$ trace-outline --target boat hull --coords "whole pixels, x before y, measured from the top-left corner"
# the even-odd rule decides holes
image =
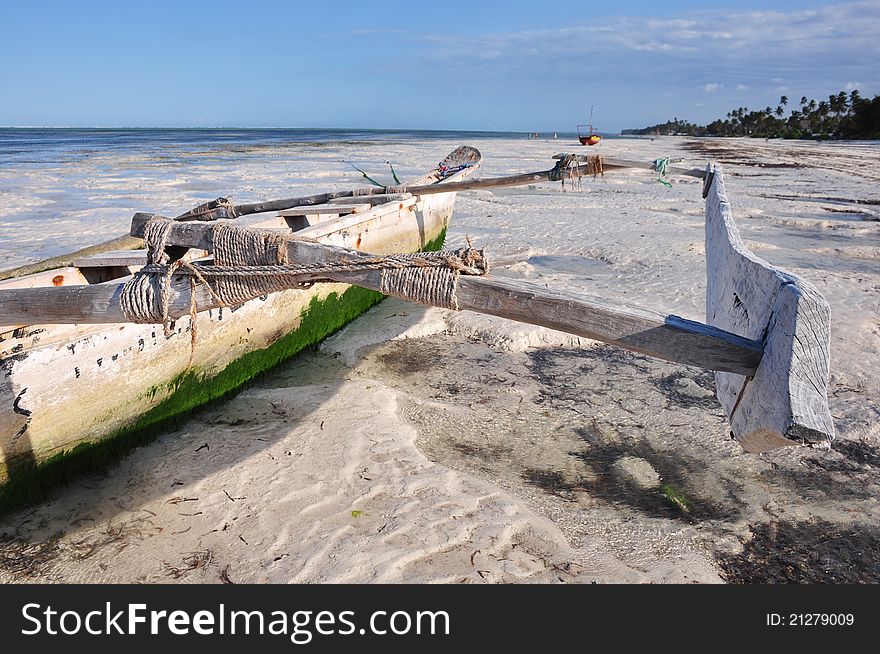
[[[126,324],[92,325],[38,325],[23,327],[3,335],[0,346],[0,484],[66,454],[115,437],[136,433],[186,414],[189,410],[226,394],[309,345],[319,342],[383,298],[379,293],[338,283],[323,283],[304,290],[281,291],[234,307],[199,313],[193,365],[189,368],[192,326],[188,316],[177,321],[173,334],[166,338],[160,325]],[[323,235],[315,240],[378,254],[440,248],[454,208],[455,192],[422,196],[392,206],[382,205],[371,210],[369,219]],[[280,217],[278,227],[286,226]]]

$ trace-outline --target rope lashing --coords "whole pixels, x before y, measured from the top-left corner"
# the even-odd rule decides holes
[[[338,273],[381,270],[380,291],[385,294],[416,302],[458,310],[456,290],[459,275],[483,275],[490,269],[483,251],[468,247],[459,250],[356,258],[348,260],[306,264],[292,264],[288,261],[286,242],[279,234],[219,222],[213,229],[214,265],[196,264],[180,260],[169,262],[165,250],[170,230],[176,221],[155,217],[145,225],[144,239],[147,246],[147,263],[123,288],[120,299],[121,309],[129,322],[163,324],[166,336],[171,335],[173,321],[170,315],[170,299],[173,276],[189,278],[191,294],[190,314],[195,343],[196,288],[199,283],[204,285],[218,306],[232,306],[273,292],[295,288],[306,288],[317,282],[333,282]]]
[[[550,172],[549,181],[561,181],[562,189],[564,192],[566,177],[570,180],[574,187],[574,176],[572,170],[578,166],[578,160],[576,155],[572,154],[567,154],[559,159],[554,167]]]
[[[604,177],[604,173],[601,156],[597,155],[593,156],[587,156],[586,161],[584,166],[580,166],[578,155],[572,154],[566,154],[559,159],[549,175],[549,181],[562,181],[563,191],[565,187],[565,180],[568,179],[575,190],[580,190],[580,179],[582,175],[576,175],[575,172],[580,173],[580,169],[586,168],[585,174],[595,176],[600,175]]]
[[[592,177],[601,176],[604,178],[604,174],[602,158],[598,154],[593,156],[588,156],[587,161],[587,174],[594,176]]]
[[[364,171],[350,162],[346,162],[350,166],[356,170],[361,173],[364,178],[375,186],[382,187],[382,184],[371,177]]]
[[[392,175],[396,184],[400,185],[402,183],[399,178],[394,169],[393,165],[390,161],[386,161],[386,162],[389,166],[391,170]]]
[[[564,186],[564,180],[566,176],[570,176],[570,168],[573,166],[577,166],[577,156],[572,154],[566,154],[559,159],[549,174],[549,181],[562,181]]]
[[[653,163],[654,168],[659,174],[658,181],[668,188],[672,187],[671,183],[665,179],[669,163],[669,157],[655,159]]]

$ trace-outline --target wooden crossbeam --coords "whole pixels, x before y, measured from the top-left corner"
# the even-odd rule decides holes
[[[709,369],[749,375],[757,369],[763,352],[759,343],[720,329],[673,315],[664,315],[621,303],[563,291],[556,291],[525,281],[461,275],[456,294],[461,308],[551,328],[615,345],[663,359]],[[31,289],[24,293],[0,290],[0,313],[25,323],[80,322],[126,322],[118,302],[123,284],[109,284],[80,287]],[[355,261],[368,255],[352,250],[300,240],[292,236],[287,241],[289,260],[299,263]],[[167,242],[180,246],[211,250],[213,227],[210,223],[189,222],[172,225]],[[376,290],[381,289],[381,270],[333,273],[334,280]],[[190,313],[191,294],[188,280],[179,279],[173,286],[170,305],[170,316],[177,317]],[[198,286],[195,298],[198,311],[214,308],[217,304],[206,288]],[[132,235],[141,235],[150,214],[138,214],[132,222]]]

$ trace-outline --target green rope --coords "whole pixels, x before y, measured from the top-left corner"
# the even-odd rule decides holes
[[[399,185],[402,184],[397,175],[390,161],[386,161],[386,162],[389,166],[391,170],[391,172],[395,181],[395,183]]]
[[[670,189],[673,185],[665,179],[669,162],[669,157],[659,158],[653,162],[654,168],[659,174],[658,181]]]
[[[371,183],[376,186],[381,187],[386,186],[378,182],[372,178],[365,172],[350,162],[345,162],[359,172]],[[396,180],[396,175],[395,178]]]

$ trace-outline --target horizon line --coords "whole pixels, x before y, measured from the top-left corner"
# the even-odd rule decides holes
[[[387,132],[417,131],[428,132],[456,132],[529,134],[534,132],[541,133],[552,133],[577,134],[576,130],[567,129],[563,130],[557,129],[528,130],[510,129],[506,130],[492,129],[475,129],[404,127],[393,128],[379,127],[302,127],[280,126],[198,126],[158,125],[140,126],[122,125],[118,126],[108,125],[92,125],[88,126],[68,125],[0,125],[0,129],[72,129],[95,130],[139,130],[162,129],[187,130],[291,130],[314,131],[364,131]],[[612,134],[620,134],[622,130],[610,130],[599,133]]]

